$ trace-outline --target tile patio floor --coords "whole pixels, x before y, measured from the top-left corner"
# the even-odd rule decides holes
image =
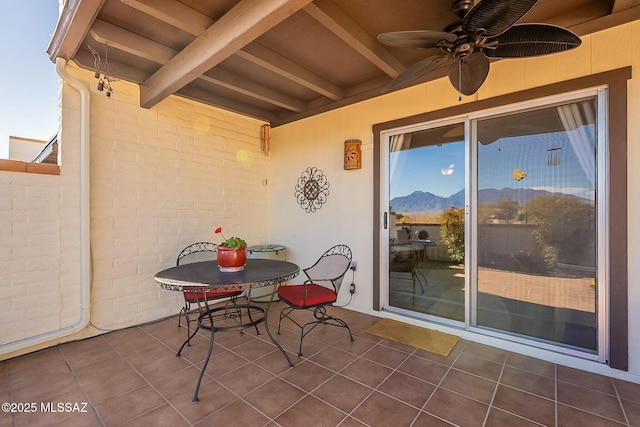
[[[640,425],[640,385],[584,372],[461,339],[448,358],[375,337],[364,331],[379,319],[360,313],[334,308],[352,327],[356,342],[350,343],[345,329],[320,327],[304,339],[303,358],[297,357],[297,334],[289,328],[278,339],[290,352],[296,367],[289,369],[284,357],[269,340],[261,324],[261,336],[250,329],[244,333],[226,332],[217,334],[215,348],[200,391],[200,402],[192,403],[194,387],[208,347],[208,333],[201,330],[179,359],[174,354],[186,336],[186,328],[177,328],[177,317],[72,343],[68,343],[0,363],[0,402],[36,403],[36,413],[0,413],[0,427],[29,425],[40,426],[290,426],[434,426],[447,425],[478,426],[609,426]],[[48,403],[86,403],[86,413],[42,413],[40,405]],[[269,320],[277,319],[276,310],[281,303],[275,303]]]

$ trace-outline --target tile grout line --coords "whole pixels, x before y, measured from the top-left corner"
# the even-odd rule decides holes
[[[444,380],[453,367],[455,363],[462,354],[467,345],[466,341],[463,346],[460,350],[458,354],[449,366],[445,373],[440,380],[436,386],[433,391],[422,406],[421,411],[422,411],[430,415],[435,416],[440,419],[443,419],[436,415],[431,413],[426,410],[426,407],[439,388],[446,390],[449,390],[441,386]]]
[[[146,376],[130,363],[128,359],[122,355],[122,353],[115,348],[109,340],[106,340],[108,345],[111,347],[116,354],[139,375],[143,378],[144,382],[156,392],[171,407],[187,422],[187,424],[191,426],[192,424],[177,407],[175,407],[171,401],[159,390],[148,380]],[[163,405],[158,405],[157,407],[153,408],[142,414],[127,421],[128,422],[132,421],[145,415],[162,406]],[[147,331],[141,326],[137,327],[146,334],[150,336],[154,339],[159,340],[155,336]],[[189,364],[193,362],[188,361]]]
[[[10,403],[14,403],[12,384],[10,380],[9,368],[9,363],[11,359],[7,360],[2,361],[2,365],[4,366],[5,375],[7,386]],[[15,420],[15,416],[13,412],[11,412],[11,426],[16,427]]]
[[[558,379],[557,364],[554,364],[554,392],[555,422],[555,426],[558,427],[559,423],[558,416]]]
[[[317,399],[317,397],[312,395],[312,393],[332,379],[339,375],[366,387],[373,390],[354,408],[348,413],[341,409],[336,407],[328,402],[321,401],[345,414],[345,417],[340,422],[340,424],[344,422],[346,418],[350,416],[374,391],[372,387],[348,377],[340,373],[342,371],[353,364],[358,360],[362,358],[363,355],[367,353],[379,343],[376,344],[360,355],[356,355],[355,359],[343,367],[338,371],[330,370],[334,373],[329,378],[308,392],[304,390],[307,394],[279,413],[276,417],[283,414],[294,406],[304,398],[309,396]],[[326,369],[329,369],[310,359],[305,357],[305,361]],[[297,385],[292,383],[284,378],[280,378],[284,381],[300,389]],[[313,354],[317,355],[320,351]],[[377,363],[372,361],[370,362]]]
[[[630,421],[629,420],[621,398],[614,380],[615,379],[611,378],[612,385],[616,393],[620,407],[626,423],[628,427],[630,425]]]
[[[58,345],[57,348],[63,360],[69,371],[69,372],[80,389],[85,397],[88,401],[102,426],[106,426],[105,422],[99,412],[94,403],[85,389],[78,379],[69,363],[69,362],[60,345]],[[105,340],[109,346],[111,344],[106,340]]]
[[[497,394],[498,389],[501,383],[501,380],[506,366],[506,362],[508,358],[508,352],[505,356],[504,361],[503,360],[501,371],[496,381],[496,384],[490,401],[488,405],[487,411],[482,425],[485,426],[488,420],[489,415],[493,406],[493,403]]]
[[[364,385],[372,390],[346,415],[360,421],[360,420],[352,415],[357,409],[361,407],[364,402],[368,399],[377,391],[389,397],[393,398],[393,396],[390,396],[385,393],[378,391],[378,387],[388,379],[393,373],[397,371],[397,366],[375,387],[371,387],[365,384]],[[368,353],[378,346],[386,347],[392,349],[392,348],[382,344],[383,340],[381,340],[364,352],[357,358],[349,364],[341,369],[341,371],[345,369],[356,361],[362,358],[369,362],[371,362],[387,368],[389,367],[372,360],[363,357]],[[407,356],[398,366],[402,365],[416,350],[414,349],[411,353],[407,354]],[[348,377],[345,377],[360,384],[360,382]]]

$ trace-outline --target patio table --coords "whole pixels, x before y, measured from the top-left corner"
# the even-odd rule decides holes
[[[154,280],[160,288],[173,291],[186,292],[235,291],[270,286],[274,287],[271,294],[275,294],[277,287],[282,283],[295,277],[299,274],[299,267],[293,263],[279,260],[267,259],[248,259],[244,270],[237,272],[221,272],[218,267],[217,261],[207,261],[180,265],[161,271],[155,275]],[[197,401],[200,385],[213,349],[214,333],[218,331],[245,329],[263,323],[270,339],[285,357],[290,367],[294,366],[286,352],[273,336],[266,321],[272,302],[272,297],[265,308],[254,304],[250,301],[246,304],[234,304],[230,306],[218,307],[210,307],[207,301],[203,301],[205,308],[198,316],[197,327],[181,346],[176,355],[179,357],[184,348],[201,328],[209,330],[211,335],[208,353],[201,371],[194,394],[193,401]],[[214,320],[220,319],[227,320],[228,311],[245,312],[247,316],[237,316],[233,319],[238,322],[232,324],[225,323],[215,324]],[[217,315],[217,313],[224,310],[225,315]]]

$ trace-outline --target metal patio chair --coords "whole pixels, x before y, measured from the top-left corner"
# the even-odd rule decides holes
[[[344,276],[350,267],[352,258],[352,253],[349,247],[345,245],[337,245],[327,250],[311,267],[302,270],[308,278],[303,284],[283,285],[278,288],[278,297],[286,303],[280,314],[278,326],[278,334],[280,334],[281,323],[284,318],[288,319],[301,329],[299,349],[298,355],[302,357],[302,346],[303,338],[319,325],[331,325],[346,328],[352,342],[353,336],[347,323],[341,319],[333,317],[327,313],[327,307],[336,302],[338,293]],[[296,310],[306,310],[313,311],[314,320],[305,323],[299,322],[290,315]]]
[[[235,304],[238,297],[242,295],[244,291],[233,291],[231,292],[183,292],[184,300],[184,305],[180,311],[178,327],[181,327],[181,319],[184,315],[187,325],[187,337],[191,336],[190,327],[191,320],[189,314],[192,310],[192,305],[196,304],[199,315],[204,308],[202,304],[206,302],[221,302],[225,300]],[[215,260],[217,252],[217,244],[209,242],[198,242],[189,245],[182,250],[179,254],[176,261],[177,266],[185,264],[204,261]]]

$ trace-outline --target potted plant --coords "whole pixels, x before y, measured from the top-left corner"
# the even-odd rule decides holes
[[[244,269],[246,262],[246,252],[247,244],[245,240],[239,237],[233,236],[227,239],[222,233],[222,227],[217,227],[214,234],[220,234],[224,240],[217,247],[217,260],[220,271],[225,272],[234,272],[241,271]]]

